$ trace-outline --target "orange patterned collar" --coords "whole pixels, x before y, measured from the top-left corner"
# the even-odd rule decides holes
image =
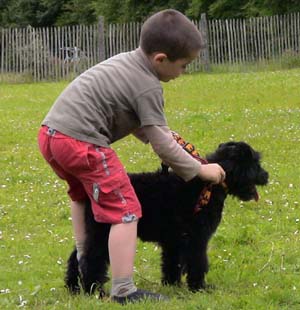
[[[195,149],[194,145],[190,143],[185,141],[179,134],[174,131],[171,131],[173,137],[178,144],[188,153],[202,164],[208,164],[208,161],[200,156],[199,152]],[[207,184],[203,189],[200,194],[196,205],[194,209],[195,214],[201,211],[202,208],[209,203],[211,196],[212,188],[212,184]],[[223,188],[227,191],[227,186],[224,181],[222,184]]]

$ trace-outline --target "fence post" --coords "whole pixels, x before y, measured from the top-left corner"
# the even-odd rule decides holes
[[[4,73],[4,57],[5,49],[4,32],[4,28],[0,27],[1,41],[1,45],[0,43],[1,48],[1,52],[0,67],[0,75]],[[0,82],[1,80],[1,75],[0,77]]]
[[[203,44],[204,46],[201,52],[201,54],[203,61],[204,65],[204,69],[206,72],[210,71],[210,67],[209,50],[209,44],[208,25],[206,15],[204,12],[202,15],[201,13],[200,26],[200,31],[202,35],[203,40]]]
[[[105,59],[105,39],[104,30],[105,32],[104,25],[104,18],[103,16],[99,16],[98,21],[99,39],[99,62],[104,61]]]

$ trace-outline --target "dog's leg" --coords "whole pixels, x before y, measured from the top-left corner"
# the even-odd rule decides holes
[[[203,240],[197,240],[197,238],[189,245],[189,250],[187,262],[187,282],[188,286],[191,291],[197,291],[206,288],[205,279],[205,274],[208,272],[209,266],[207,254],[207,243]]]
[[[108,258],[100,255],[91,255],[83,255],[80,260],[79,265],[80,266],[81,282],[85,293],[89,295],[95,293],[96,289],[100,293],[100,297],[103,297],[104,293],[103,286],[108,280],[107,274],[108,266]]]
[[[74,250],[71,254],[68,260],[67,269],[65,277],[65,283],[67,288],[69,289],[70,293],[76,294],[80,292],[80,288],[78,280],[79,280],[79,273],[77,257],[77,251],[75,248]]]
[[[182,266],[180,264],[180,254],[176,246],[172,244],[163,244],[162,247],[162,284],[167,285],[180,285],[181,279],[182,270]]]
[[[97,231],[91,232],[88,235],[85,245],[84,253],[81,258],[79,262],[80,271],[81,277],[81,282],[85,293],[89,294],[93,294],[97,288],[99,292],[102,298],[104,294],[103,286],[108,280],[107,274],[109,262],[108,243],[108,238],[110,227],[110,225],[104,224],[99,224]]]

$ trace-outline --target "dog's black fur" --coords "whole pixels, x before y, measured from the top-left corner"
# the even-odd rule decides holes
[[[130,174],[130,179],[142,206],[143,215],[138,224],[138,237],[144,241],[156,242],[161,246],[162,252],[161,259],[162,283],[172,285],[180,283],[182,274],[187,272],[187,283],[190,290],[196,291],[205,287],[205,275],[208,271],[207,247],[209,240],[217,228],[221,220],[225,200],[228,194],[232,195],[243,201],[247,201],[258,198],[256,185],[266,185],[268,181],[268,173],[260,166],[260,154],[254,150],[247,144],[243,142],[229,142],[220,145],[216,152],[207,156],[208,163],[219,163],[226,172],[226,181],[227,189],[220,185],[213,185],[210,201],[196,215],[194,209],[202,189],[206,184],[197,177],[187,183],[173,173],[165,175],[159,171],[152,173],[146,173]],[[107,280],[107,272],[109,261],[108,248],[107,248],[110,225],[98,223],[94,221],[89,202],[86,211],[86,221],[87,239],[83,256],[80,260],[80,277],[75,248],[69,259],[65,282],[71,292],[77,292],[79,288],[78,280],[80,279],[85,293],[92,293],[96,286],[102,287]]]

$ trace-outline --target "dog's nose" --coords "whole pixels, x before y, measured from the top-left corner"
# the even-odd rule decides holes
[[[259,175],[258,177],[257,184],[262,185],[266,185],[268,182],[269,175],[267,171],[263,170],[262,170]]]

